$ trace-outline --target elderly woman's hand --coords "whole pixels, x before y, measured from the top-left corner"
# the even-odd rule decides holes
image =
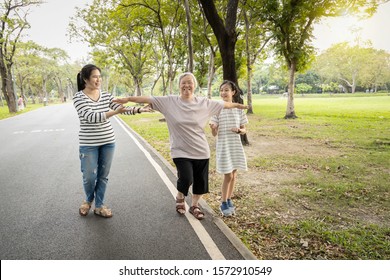
[[[114,104],[115,103],[124,104],[128,102],[129,102],[127,98],[115,98],[117,99],[113,99]]]

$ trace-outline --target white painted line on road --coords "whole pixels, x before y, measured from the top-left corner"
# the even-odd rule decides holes
[[[42,130],[33,130],[29,132],[23,131],[14,131],[13,134],[17,134],[32,133],[48,132],[58,132],[65,131],[65,129],[46,129]]]
[[[185,213],[186,217],[201,241],[212,260],[225,260],[225,258],[217,246],[201,223],[201,222],[194,217],[188,212]],[[176,188],[169,179],[165,173],[162,169],[152,157],[150,154],[139,142],[128,130],[124,125],[122,121],[115,117],[116,120],[119,124],[135,143],[144,154],[149,161],[155,169],[163,181],[170,191],[174,198],[176,197],[177,190]],[[189,206],[186,202],[186,209],[189,209]]]

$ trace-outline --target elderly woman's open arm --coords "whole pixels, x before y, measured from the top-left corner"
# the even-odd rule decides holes
[[[235,108],[242,109],[247,109],[250,107],[247,105],[236,103],[224,102],[224,108],[227,109]]]
[[[141,103],[146,103],[150,104],[152,101],[151,97],[147,96],[132,96],[128,97],[115,99],[112,101],[116,103],[124,104],[128,102]]]

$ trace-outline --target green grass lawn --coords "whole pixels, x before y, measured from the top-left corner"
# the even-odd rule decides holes
[[[283,119],[287,100],[276,96],[254,96],[253,101],[254,114],[249,116],[248,135],[251,145],[245,148],[247,152],[249,171],[239,177],[235,194],[240,214],[233,218],[225,219],[225,223],[234,231],[259,259],[390,259],[390,96],[385,94],[371,95],[358,94],[354,95],[325,95],[295,96],[295,109],[298,119],[290,120]],[[158,121],[162,116],[158,113],[121,117],[172,163],[169,157],[168,134],[166,124]],[[222,176],[215,173],[213,138],[208,135],[212,151],[210,162],[210,193],[204,197],[214,210],[218,212]],[[273,152],[262,150],[262,144],[272,145],[273,140],[283,143]],[[305,153],[305,147],[311,148]]]
[[[327,145],[352,149],[358,152],[355,156],[359,154],[372,157],[379,155],[381,161],[387,157],[383,157],[386,153],[390,144],[390,96],[379,96],[377,97],[365,97],[321,98],[315,99],[295,98],[295,105],[296,111],[299,118],[296,120],[286,120],[282,118],[286,101],[279,99],[256,99],[254,107],[255,115],[249,117],[253,120],[249,124],[249,131],[259,131],[264,135],[278,137],[287,137],[325,141]]]
[[[9,110],[7,105],[5,104],[4,106],[0,106],[0,120],[3,119],[11,117],[16,115],[25,113],[32,110],[39,108],[43,106],[42,104],[28,104],[26,108],[23,110],[16,113],[9,113]]]

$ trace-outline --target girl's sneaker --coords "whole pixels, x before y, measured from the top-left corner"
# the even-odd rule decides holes
[[[229,208],[231,213],[233,214],[231,215],[235,215],[235,207],[231,199],[227,199],[227,204]]]
[[[221,214],[225,217],[233,216],[232,215],[232,213],[227,203],[228,202],[222,202],[221,206],[220,204],[220,208]]]

